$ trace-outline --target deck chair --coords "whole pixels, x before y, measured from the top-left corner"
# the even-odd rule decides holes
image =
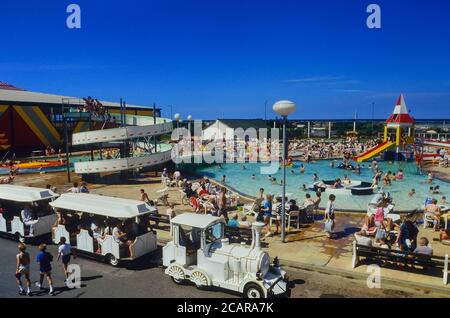
[[[431,226],[435,226],[434,225],[436,221],[432,218],[431,217],[429,213],[424,213],[423,227],[424,229],[428,227],[429,224],[431,224]]]
[[[243,210],[244,214],[248,215],[253,216],[258,214],[260,210],[260,206],[263,201],[263,199],[256,199],[252,204],[248,204],[243,206]]]
[[[311,204],[305,207],[305,217],[307,222],[310,223],[308,222],[314,223],[315,219],[314,214],[315,208],[314,204]]]
[[[300,211],[298,210],[294,211],[292,211],[288,213],[288,233],[293,222],[298,230],[300,226]]]
[[[188,206],[189,202],[189,198],[187,196],[186,192],[182,190],[179,190],[180,194],[180,200],[181,204],[187,204]]]
[[[169,199],[169,193],[168,195],[169,188],[167,187],[165,188],[157,191],[155,192],[159,195],[156,201],[156,204],[157,206],[159,202],[161,202],[166,206],[170,205],[169,204],[168,197]]]

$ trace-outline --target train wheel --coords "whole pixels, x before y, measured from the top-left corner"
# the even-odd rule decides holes
[[[114,267],[117,267],[119,265],[119,261],[114,255],[110,254],[107,257],[107,259],[108,263]]]
[[[245,298],[264,298],[264,293],[262,289],[258,284],[253,283],[249,283],[245,286],[244,290],[244,294]]]
[[[190,280],[195,284],[198,289],[203,289],[209,285],[208,278],[203,272],[199,271],[194,271],[190,276]]]
[[[177,265],[172,265],[174,266],[171,266],[168,272],[168,273],[171,277],[173,282],[180,285],[185,283],[185,275],[184,271],[181,267]]]

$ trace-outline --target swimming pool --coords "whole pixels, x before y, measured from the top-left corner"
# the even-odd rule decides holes
[[[416,165],[412,163],[397,163],[379,162],[379,166],[382,171],[391,171],[395,173],[402,168],[404,172],[404,181],[394,181],[391,186],[385,186],[386,191],[390,192],[396,205],[395,211],[411,211],[422,206],[427,197],[433,197],[439,200],[443,196],[450,196],[450,184],[439,180],[434,180],[432,186],[440,185],[441,195],[431,195],[429,191],[430,186],[425,175],[418,174]],[[278,180],[278,185],[272,184],[267,175],[260,174],[260,168],[265,165],[256,163],[243,165],[244,164],[226,164],[209,166],[196,168],[196,173],[209,177],[220,182],[224,174],[226,178],[226,184],[244,194],[256,196],[260,187],[264,188],[266,193],[281,195],[282,187],[279,183],[282,179],[282,169],[272,176]],[[289,199],[293,198],[300,202],[304,200],[306,192],[301,189],[304,183],[307,188],[313,183],[313,174],[317,173],[321,180],[326,180],[338,178],[342,179],[345,173],[351,179],[371,182],[373,173],[366,162],[360,175],[344,170],[330,167],[331,160],[312,163],[302,163],[305,167],[305,173],[301,175],[299,167],[301,162],[295,162],[294,167],[287,169],[287,181],[286,192],[291,194]],[[366,211],[367,205],[374,195],[363,196],[345,195],[337,195],[336,205],[339,210]],[[413,187],[416,191],[416,195],[411,199],[408,194]],[[327,194],[322,199],[321,208],[325,207],[327,200]],[[251,179],[254,173],[255,178]]]

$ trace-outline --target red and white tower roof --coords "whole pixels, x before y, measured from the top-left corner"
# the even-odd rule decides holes
[[[410,126],[414,124],[414,120],[407,110],[406,104],[402,93],[398,98],[393,114],[388,118],[387,122],[388,126]]]

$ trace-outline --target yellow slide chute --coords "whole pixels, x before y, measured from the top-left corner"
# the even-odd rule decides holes
[[[355,161],[360,162],[366,161],[372,158],[385,151],[394,145],[395,145],[395,142],[390,141],[386,141],[369,150],[358,156],[354,159]]]

